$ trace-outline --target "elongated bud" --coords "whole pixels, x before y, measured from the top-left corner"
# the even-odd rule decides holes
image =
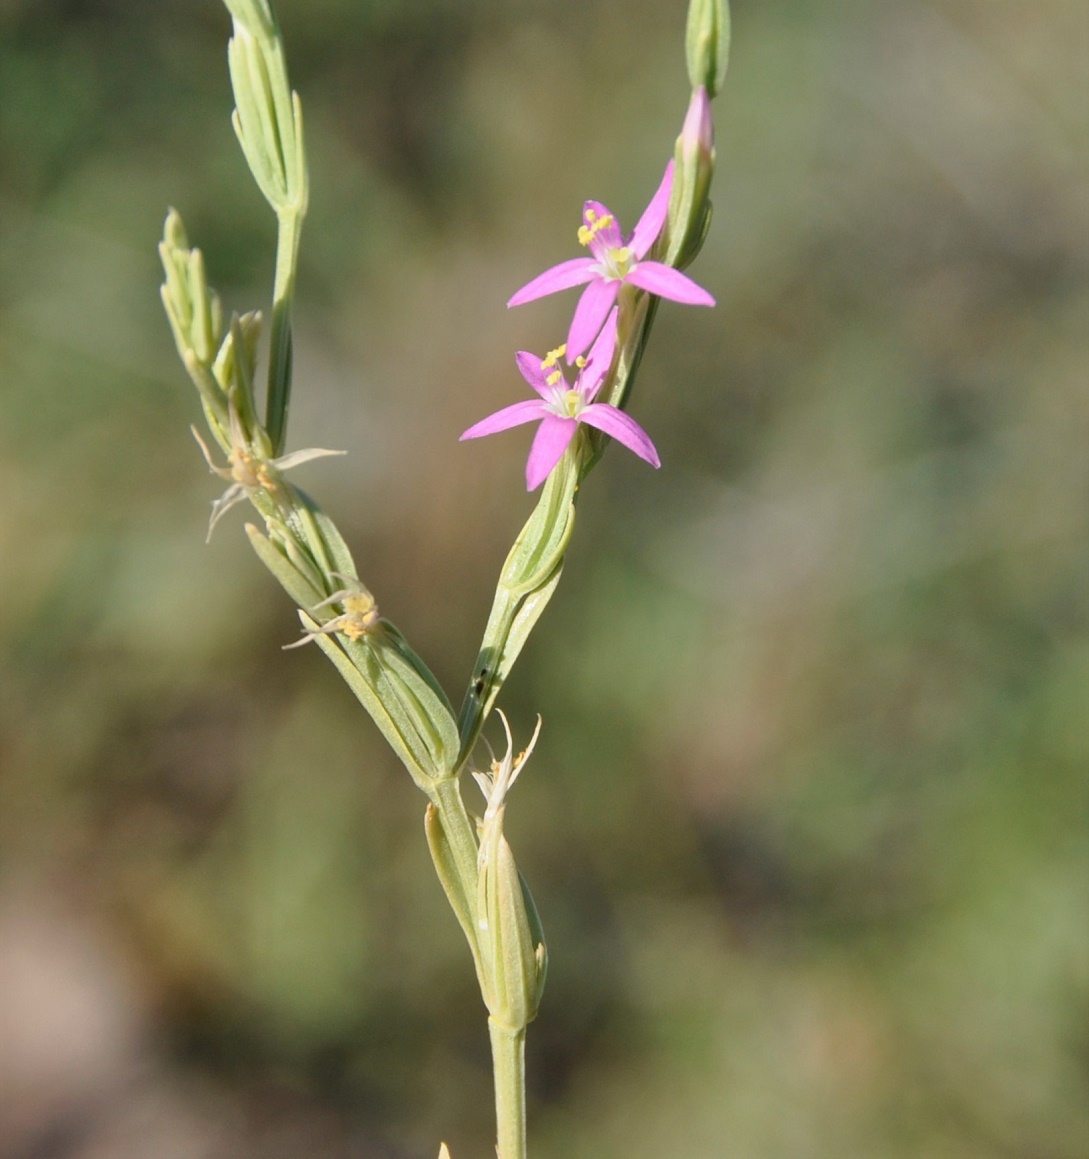
[[[221,345],[212,368],[213,375],[228,399],[230,413],[234,425],[240,424],[241,430],[232,434],[231,442],[232,446],[238,443],[258,450],[263,457],[271,456],[271,448],[256,416],[253,385],[256,368],[257,349],[262,323],[262,315],[258,310],[232,316],[230,328]]]
[[[236,105],[232,122],[252,174],[269,204],[278,213],[305,213],[308,197],[308,180],[303,138],[301,104],[289,86],[283,47],[274,16],[266,0],[225,0],[234,20],[234,33],[228,47],[229,68]]]
[[[686,51],[689,77],[693,89],[704,86],[712,99],[722,86],[727,70],[731,30],[728,0],[690,0],[686,32]]]
[[[691,262],[701,247],[709,225],[710,213],[709,189],[713,174],[715,155],[713,121],[710,101],[705,87],[699,86],[693,93],[681,133],[675,145],[675,173],[668,218],[668,242],[665,261],[681,269]]]
[[[213,435],[225,450],[229,446],[227,396],[212,373],[212,364],[223,336],[222,310],[218,296],[207,284],[203,259],[200,249],[191,249],[180,214],[171,208],[164,223],[164,237],[158,248],[166,279],[159,291],[180,357],[200,394],[203,408]]]
[[[240,25],[246,28],[256,37],[264,37],[270,39],[277,35],[277,28],[274,14],[266,0],[223,0],[234,20]]]
[[[164,235],[159,250],[166,280],[162,288],[163,303],[182,359],[189,350],[203,363],[210,364],[222,337],[222,314],[218,296],[207,285],[201,250],[190,248],[183,222],[177,211],[170,209],[164,225]]]

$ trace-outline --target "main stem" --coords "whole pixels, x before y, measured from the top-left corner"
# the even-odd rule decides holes
[[[497,1159],[526,1159],[525,1057],[524,1053],[526,1028],[513,1029],[503,1026],[489,1016],[489,1029],[492,1049],[497,1123]]]
[[[525,1044],[526,1028],[509,1028],[490,1016],[488,1022],[492,1049],[497,1129],[497,1151],[499,1159],[526,1159]],[[478,869],[477,860],[478,844],[473,823],[465,808],[458,780],[455,776],[436,785],[429,795],[439,814],[453,853],[457,871],[469,898],[475,898]],[[471,944],[479,971],[481,965],[473,938]]]

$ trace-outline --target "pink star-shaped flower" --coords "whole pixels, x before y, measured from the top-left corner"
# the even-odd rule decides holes
[[[581,368],[573,387],[569,386],[558,364],[565,347],[558,348],[543,359],[527,351],[518,352],[516,360],[520,373],[541,398],[519,402],[504,408],[473,425],[459,437],[463,440],[485,436],[533,421],[541,422],[532,444],[526,467],[527,490],[535,490],[555,468],[574,437],[580,423],[585,423],[613,437],[656,468],[660,466],[660,460],[652,442],[640,425],[626,413],[609,404],[593,402],[612,364],[617,338],[617,310],[613,308],[585,360],[579,359]]]
[[[670,161],[657,191],[628,239],[624,240],[614,215],[600,202],[586,201],[583,211],[583,223],[578,232],[579,243],[589,248],[591,256],[568,260],[549,269],[528,283],[511,297],[507,306],[516,306],[577,285],[586,284],[573,316],[566,344],[568,359],[574,359],[587,349],[616,301],[621,286],[626,283],[661,297],[686,304],[711,306],[716,303],[712,296],[681,272],[660,262],[643,260],[665,225],[672,186],[674,162]]]

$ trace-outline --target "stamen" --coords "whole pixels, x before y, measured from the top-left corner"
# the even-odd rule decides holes
[[[541,362],[541,369],[544,370],[556,365],[560,357],[564,355],[566,351],[566,343],[548,352],[546,356]]]
[[[613,221],[612,215],[608,214],[598,217],[592,209],[587,209],[584,214],[586,224],[580,226],[577,235],[579,243],[586,247],[600,231],[610,226]]]
[[[564,378],[561,371],[557,369],[547,376],[546,381],[549,386],[554,386]]]

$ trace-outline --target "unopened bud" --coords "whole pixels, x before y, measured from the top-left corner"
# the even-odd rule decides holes
[[[158,247],[166,279],[162,291],[163,301],[182,358],[191,349],[199,361],[206,364],[211,362],[222,336],[222,317],[218,296],[208,287],[201,251],[190,248],[182,219],[172,208],[166,217],[163,240]]]
[[[681,268],[690,263],[699,251],[708,226],[710,210],[709,191],[715,159],[713,122],[710,100],[706,89],[701,84],[693,93],[680,135],[677,139],[675,150],[675,173],[668,218],[668,244],[665,259],[668,264]]]
[[[730,18],[727,0],[690,0],[686,32],[686,52],[689,77],[693,89],[704,86],[713,99],[723,84],[727,69],[730,39]]]
[[[262,313],[255,311],[232,316],[230,327],[221,345],[212,368],[213,375],[229,401],[231,412],[235,420],[241,423],[241,441],[248,446],[253,446],[265,436],[257,418],[253,387],[256,370],[257,350],[262,321]],[[261,452],[266,458],[272,455],[271,447],[261,446]]]
[[[236,105],[232,122],[249,167],[264,196],[277,214],[289,213],[304,216],[309,195],[300,101],[289,85],[282,41],[267,0],[226,0],[234,21],[234,33],[228,45],[228,63]]]
[[[210,370],[223,334],[222,313],[219,298],[208,285],[201,251],[190,248],[184,225],[179,214],[171,208],[167,216],[159,249],[165,277],[161,290],[161,297],[179,354],[201,396],[203,406],[214,435],[221,446],[225,446],[227,419],[227,397]]]
[[[263,36],[270,39],[276,34],[276,24],[275,17],[267,0],[223,0],[234,20],[244,27],[255,37]]]
[[[714,128],[710,100],[705,87],[700,85],[693,93],[683,126],[679,141],[684,162],[713,158],[714,142]]]

